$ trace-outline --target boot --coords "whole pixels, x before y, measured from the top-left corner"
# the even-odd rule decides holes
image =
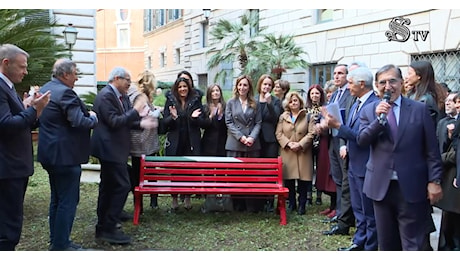
[[[156,194],[152,194],[150,197],[151,201],[150,199],[150,207],[153,209],[158,209],[158,199],[157,201],[158,196]]]
[[[296,200],[295,181],[296,180],[285,180],[285,187],[289,188],[288,201],[289,204],[287,210],[289,213],[293,212],[297,209]]]
[[[299,201],[298,215],[305,215],[306,212],[305,207],[306,209],[307,197],[307,185],[306,181],[300,181],[299,179],[298,183]]]
[[[322,205],[322,193],[321,191],[317,191],[316,195],[317,193],[317,195],[315,203],[317,205]]]
[[[307,198],[306,202],[307,206],[309,206],[313,205],[312,200],[312,192],[307,192]]]

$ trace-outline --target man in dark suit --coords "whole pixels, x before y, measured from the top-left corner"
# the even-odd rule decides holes
[[[391,64],[383,66],[376,74],[376,81],[379,86],[385,86],[385,92],[392,93],[389,101],[375,102],[363,108],[359,118],[361,123],[357,140],[358,146],[371,146],[371,150],[363,189],[365,194],[373,201],[378,236],[379,250],[422,250],[426,233],[425,224],[431,209],[430,205],[438,201],[442,196],[442,190],[440,184],[442,172],[442,164],[434,126],[428,110],[425,104],[405,98],[401,94],[403,79],[399,68]]]
[[[36,127],[36,121],[49,101],[50,93],[48,92],[42,95],[38,94],[34,94],[23,100],[18,96],[14,87],[14,83],[20,83],[25,75],[27,75],[27,67],[28,53],[16,46],[11,44],[4,44],[0,46],[0,251],[13,251],[19,242],[21,236],[23,220],[23,206],[24,198],[29,178],[34,172],[32,139],[31,130]]]
[[[91,140],[91,154],[100,160],[101,167],[97,213],[98,219],[96,227],[96,238],[113,244],[126,244],[131,242],[131,237],[126,234],[116,225],[121,222],[120,217],[122,213],[124,205],[131,187],[127,164],[130,151],[130,129],[153,128],[155,124],[151,117],[146,117],[148,112],[147,97],[139,97],[133,105],[130,104],[127,92],[131,82],[130,74],[123,67],[115,67],[109,75],[108,85],[101,90],[96,97],[94,104],[94,111],[98,114],[99,122],[94,130]]]
[[[457,117],[457,111],[455,107],[454,99],[457,94],[456,92],[448,94],[445,100],[445,112],[446,116],[438,121],[436,130],[436,134],[438,138],[439,148],[441,153],[446,152],[451,142],[452,136],[449,137],[448,130],[449,125],[453,127],[456,121]]]
[[[335,118],[331,114],[327,115],[327,122],[329,127],[338,129],[337,136],[346,140],[347,144],[349,162],[348,167],[348,178],[351,201],[352,211],[356,221],[356,231],[353,238],[353,244],[349,247],[343,248],[339,248],[339,251],[377,250],[378,246],[377,239],[377,233],[373,206],[371,201],[363,192],[363,188],[366,170],[365,166],[369,158],[370,146],[361,147],[356,142],[356,137],[358,133],[360,124],[359,115],[362,109],[367,105],[380,99],[373,93],[373,76],[370,69],[361,67],[354,70],[350,71],[347,77],[349,89],[352,96],[357,97],[356,101],[350,110],[346,124],[342,124]],[[339,221],[337,225],[332,229],[344,230],[348,231],[349,226]]]
[[[350,192],[349,187],[347,170],[348,166],[348,158],[346,145],[343,139],[337,136],[333,133],[337,130],[333,128],[329,151],[330,163],[330,172],[336,185],[337,195],[337,209],[327,216],[332,219],[325,221],[340,222],[343,229],[337,229],[337,226],[333,226],[330,230],[322,232],[325,235],[348,235],[350,226],[354,226],[355,220],[351,206]],[[346,64],[338,64],[334,70],[334,84],[338,87],[334,94],[331,97],[331,102],[337,103],[339,106],[343,122],[346,122],[347,116],[355,98],[350,93],[347,82],[347,76],[349,72]]]
[[[68,59],[60,59],[55,62],[52,72],[52,79],[41,88],[41,92],[50,91],[52,95],[50,104],[45,108],[39,121],[39,138],[37,159],[49,174],[50,190],[49,222],[50,230],[50,250],[82,250],[81,246],[72,242],[70,236],[79,200],[80,190],[81,164],[88,162],[90,151],[90,133],[97,123],[97,115],[92,111],[88,112],[84,104],[73,90],[75,83],[78,79],[76,63]]]

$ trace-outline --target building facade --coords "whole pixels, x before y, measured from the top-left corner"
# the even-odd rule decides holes
[[[62,24],[63,26],[54,28],[54,33],[57,35],[62,35],[62,37],[57,39],[58,42],[64,42],[63,32],[65,28],[69,23],[78,30],[76,43],[70,51],[72,52],[72,60],[76,63],[79,70],[79,79],[76,81],[74,89],[77,94],[84,94],[90,92],[96,92],[96,37],[95,30],[96,24],[95,9],[50,9],[50,15],[56,19],[58,24]]]
[[[96,44],[96,65],[97,76],[98,85],[106,85],[109,74],[114,67],[119,66],[123,67],[130,71],[133,81],[145,68],[144,60],[145,44],[145,39],[143,33],[143,26],[144,22],[143,15],[143,9],[98,9],[96,12],[97,25],[96,30],[97,39]]]
[[[460,36],[456,31],[460,24],[460,10],[410,9],[285,9],[210,9],[210,15],[202,9],[143,9],[143,35],[131,36],[144,39],[144,56],[137,61],[143,64],[145,69],[151,69],[160,81],[170,82],[174,81],[179,71],[185,69],[192,73],[196,86],[203,88],[212,83],[217,70],[228,69],[224,66],[211,70],[207,70],[207,62],[212,55],[211,48],[222,48],[223,43],[212,46],[209,33],[220,19],[236,21],[246,12],[256,12],[259,18],[259,28],[265,28],[264,32],[294,36],[296,43],[306,51],[305,60],[311,65],[307,68],[289,69],[282,77],[290,82],[292,89],[305,89],[312,84],[322,84],[332,77],[333,67],[340,63],[348,64],[354,61],[363,62],[374,71],[386,64],[390,63],[400,66],[404,75],[411,60],[423,59],[431,61],[435,70],[437,82],[446,82],[451,90],[460,90]],[[234,82],[225,82],[224,88],[229,89]],[[98,72],[100,63],[98,54]],[[102,39],[98,37],[98,45]],[[230,66],[236,67],[236,63]]]

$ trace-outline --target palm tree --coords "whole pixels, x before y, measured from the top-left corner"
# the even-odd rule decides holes
[[[287,69],[306,68],[310,65],[301,57],[308,54],[300,47],[296,45],[293,35],[284,35],[264,34],[263,30],[258,30],[258,24],[259,19],[257,15],[250,15],[253,13],[249,12],[242,16],[240,21],[235,23],[225,20],[219,20],[216,25],[210,33],[214,38],[214,45],[223,43],[222,49],[216,51],[217,45],[208,51],[214,53],[211,57],[207,64],[209,70],[225,64],[232,64],[231,69],[226,70],[222,69],[217,72],[215,81],[225,80],[227,76],[233,76],[233,63],[238,61],[241,73],[249,75],[254,79],[258,79],[263,74],[271,74],[277,79],[281,78],[282,74]],[[251,36],[249,32],[251,28],[257,30],[254,36]]]
[[[302,68],[306,68],[310,65],[301,57],[308,54],[299,46],[297,46],[292,35],[281,35],[267,34],[263,36],[263,40],[257,45],[257,49],[252,55],[256,57],[256,62],[264,68],[258,68],[261,70],[268,71],[273,75],[275,79],[280,79],[283,72],[286,72],[286,69]]]
[[[50,80],[51,73],[51,69],[56,59],[68,56],[65,45],[56,43],[56,36],[51,33],[53,27],[59,26],[54,19],[50,19],[49,10],[45,9],[0,9],[0,43],[10,43],[18,46],[28,52],[30,56],[28,60],[28,74],[20,84],[15,84],[18,93],[27,92],[31,86],[37,85],[41,86],[46,82]]]
[[[257,44],[257,39],[260,34],[260,30],[258,30],[258,16],[248,12],[241,17],[241,19],[237,22],[233,23],[227,20],[219,20],[210,33],[213,37],[214,42],[210,45],[216,45],[222,42],[224,42],[222,49],[216,51],[216,46],[210,49],[207,53],[214,53],[213,55],[207,63],[208,69],[212,69],[221,65],[231,63],[233,68],[233,63],[238,59],[239,70],[244,71],[248,63],[249,58],[248,54],[254,51]],[[215,81],[224,80],[227,75],[227,70],[220,70],[216,75]],[[254,35],[250,35],[250,29],[256,28]],[[233,69],[231,69],[228,73],[233,74]]]

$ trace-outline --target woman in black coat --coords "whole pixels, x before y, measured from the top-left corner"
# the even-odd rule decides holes
[[[202,155],[209,156],[226,156],[225,144],[227,137],[227,128],[224,114],[226,106],[221,87],[217,84],[212,84],[207,88],[206,97],[206,103],[203,107],[204,115],[203,123],[202,127],[204,131],[201,141]]]
[[[165,103],[162,128],[162,133],[166,133],[165,150],[165,155],[170,156],[197,156],[201,155],[201,126],[203,117],[202,114],[202,106],[199,94],[191,86],[190,81],[184,78],[180,77],[175,82],[170,92],[165,95],[167,99]],[[178,210],[178,202],[177,195],[172,195],[173,198],[171,210]],[[190,194],[185,197],[185,207],[187,210],[191,209]]]

